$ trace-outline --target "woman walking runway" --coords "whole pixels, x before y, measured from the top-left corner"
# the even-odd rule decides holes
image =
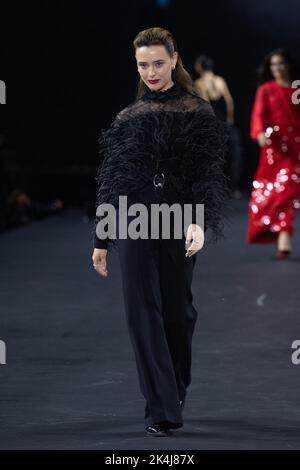
[[[291,250],[290,236],[294,234],[294,221],[296,210],[300,207],[300,106],[292,102],[292,96],[295,91],[291,86],[292,80],[296,77],[295,68],[292,61],[284,50],[280,49],[270,53],[266,58],[260,70],[260,85],[257,92],[251,118],[251,137],[258,142],[261,148],[260,159],[253,184],[249,210],[249,221],[247,239],[248,243],[268,243],[277,242],[277,256],[282,259],[286,258]]]
[[[205,204],[205,227],[210,228],[216,238],[222,234],[222,218],[225,189],[225,179],[223,171],[224,128],[218,122],[209,104],[193,92],[191,78],[182,65],[175,40],[169,32],[161,28],[152,28],[139,33],[134,40],[135,57],[140,78],[137,99],[119,113],[110,128],[102,133],[101,149],[105,158],[98,174],[98,207],[110,202],[120,215],[119,195],[126,195],[130,206],[136,203],[142,203],[150,210],[154,204],[191,204],[193,216],[186,235],[182,226],[180,236],[164,238],[160,227],[158,237],[138,238],[117,238],[112,245],[112,240],[105,240],[106,235],[97,226],[93,256],[94,269],[102,276],[107,277],[107,248],[115,245],[119,253],[122,274],[124,298],[129,332],[135,355],[141,391],[145,398],[145,422],[147,434],[153,436],[168,436],[171,430],[183,426],[182,414],[187,388],[191,381],[191,357],[192,339],[197,313],[192,303],[191,284],[196,252],[202,248],[204,241],[204,228],[196,223],[196,204]],[[172,234],[176,223],[171,217],[169,227]],[[133,219],[129,215],[128,226]]]

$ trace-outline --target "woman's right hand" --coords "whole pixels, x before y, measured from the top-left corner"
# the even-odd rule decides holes
[[[265,134],[264,132],[260,132],[259,134],[258,132],[257,139],[258,144],[260,147],[264,147],[266,144],[266,139]]]
[[[94,268],[101,276],[106,277],[108,276],[107,265],[107,251],[109,250],[95,248],[92,256],[93,264]]]

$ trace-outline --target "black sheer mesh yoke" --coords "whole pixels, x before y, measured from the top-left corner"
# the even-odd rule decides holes
[[[210,114],[214,113],[209,103],[200,97],[189,93],[182,89],[178,84],[174,84],[172,87],[164,91],[160,91],[150,90],[147,86],[143,96],[135,102],[124,109],[117,115],[116,119],[120,120],[139,115],[140,113],[151,112],[173,112],[177,113],[196,112],[201,110],[206,113]]]

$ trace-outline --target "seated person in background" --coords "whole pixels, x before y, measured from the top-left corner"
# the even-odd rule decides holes
[[[29,223],[34,220],[59,212],[63,209],[63,202],[59,199],[53,201],[49,203],[43,203],[34,201],[21,189],[14,189],[9,195],[7,201],[7,228],[11,228]]]

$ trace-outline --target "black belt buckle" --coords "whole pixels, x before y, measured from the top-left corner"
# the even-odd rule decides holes
[[[154,175],[153,179],[153,183],[156,188],[162,188],[164,186],[165,182],[165,175],[162,173],[158,173]]]

